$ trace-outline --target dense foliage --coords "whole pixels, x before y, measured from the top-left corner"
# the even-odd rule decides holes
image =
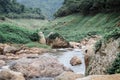
[[[105,34],[104,38],[107,42],[110,38],[116,39],[120,38],[120,28],[115,28],[115,29]]]
[[[104,13],[109,12],[115,12],[120,11],[120,0],[65,0],[64,3],[64,5],[56,12],[55,16],[57,17],[64,16],[74,13],[78,13],[79,12],[85,14],[95,14],[101,12],[106,12]]]
[[[19,27],[14,25],[3,23],[4,24],[0,24],[0,43],[7,43],[5,42],[12,43],[27,43],[33,41],[31,40],[36,41],[36,37],[38,37],[38,35],[33,35],[33,32],[30,31],[24,28]]]
[[[17,0],[0,0],[0,15],[3,15],[10,18],[33,18],[44,19],[44,17],[41,13],[41,10],[38,8],[26,8],[25,6],[20,4],[15,1]]]
[[[107,73],[111,74],[120,73],[120,52],[117,56],[117,57],[110,68],[107,70]]]

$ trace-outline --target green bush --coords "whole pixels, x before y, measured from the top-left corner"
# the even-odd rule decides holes
[[[117,56],[117,57],[110,68],[107,69],[107,73],[111,74],[120,73],[120,52]]]
[[[62,38],[62,36],[60,34],[56,33],[52,34],[47,38],[52,39],[56,39],[56,37]]]
[[[95,53],[98,52],[102,45],[102,40],[100,40],[96,42],[95,47]]]
[[[31,34],[32,33],[24,28],[21,28],[17,26],[12,25],[4,23],[5,24],[0,24],[0,42],[3,43],[7,42],[12,43],[26,43],[31,42],[30,38],[29,38]]]
[[[107,41],[111,38],[116,39],[120,38],[120,28],[115,28],[114,30],[106,33],[104,37],[105,41]]]
[[[100,12],[104,13],[115,12],[120,12],[120,0],[65,0],[63,6],[56,12],[55,16],[57,17],[64,16],[78,12],[77,13],[79,12],[80,13],[86,14],[84,15],[91,14],[95,14]]]
[[[39,41],[38,31],[33,32],[30,36],[30,39],[33,41]]]

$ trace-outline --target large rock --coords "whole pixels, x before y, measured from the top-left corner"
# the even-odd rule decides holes
[[[9,70],[10,69],[4,69],[0,71],[0,80],[25,80],[25,79],[22,73]]]
[[[40,39],[39,40],[40,43],[42,44],[46,44],[46,40],[44,35],[43,32],[39,32],[38,34]]]
[[[68,69],[58,62],[58,60],[52,56],[48,55],[43,55],[39,57],[35,57],[33,58],[31,57],[27,58],[23,58],[18,60],[12,65],[10,67],[12,70],[17,71],[22,73],[27,77],[52,77],[57,76],[64,72],[65,71],[69,71]]]
[[[78,78],[82,78],[84,76],[81,74],[76,74],[72,72],[63,72],[63,73],[55,78],[55,80],[76,80]]]
[[[0,42],[0,55],[4,53],[3,52],[5,44],[1,44]]]
[[[4,54],[9,53],[15,53],[18,49],[12,46],[6,45],[4,48],[3,53],[6,53]]]
[[[116,74],[114,75],[92,75],[84,78],[76,79],[77,80],[120,80],[120,74]]]
[[[70,64],[73,66],[77,66],[76,65],[82,64],[82,63],[79,57],[75,56],[70,60]]]
[[[5,61],[1,60],[0,61],[0,67],[4,66],[6,64]]]
[[[70,46],[70,47],[75,48],[81,48],[81,44],[76,42],[69,42]]]
[[[46,38],[47,40],[47,44],[53,47],[54,48],[65,48],[69,47],[69,42],[66,41],[62,36],[57,33],[53,33],[51,34]]]

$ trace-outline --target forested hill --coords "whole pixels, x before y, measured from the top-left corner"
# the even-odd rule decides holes
[[[17,2],[15,1],[17,0],[0,0],[0,19],[3,15],[4,17],[13,18],[11,19],[16,18],[29,18],[40,19],[44,19],[44,17],[41,12],[40,8],[28,8],[21,4]]]
[[[57,17],[65,16],[71,14],[80,12],[78,13],[82,13],[86,15],[89,14],[105,13],[117,12],[116,13],[120,12],[120,0],[65,0],[63,6],[59,9],[55,15]]]
[[[53,14],[61,7],[63,2],[65,1],[63,0],[17,0],[17,2],[18,2],[27,6],[27,7],[31,7],[40,8],[41,9],[43,14],[48,18],[51,19],[49,18],[53,18]]]

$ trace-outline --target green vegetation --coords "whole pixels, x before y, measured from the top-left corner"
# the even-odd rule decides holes
[[[90,14],[94,14],[102,12],[102,13],[115,12],[119,12],[120,10],[120,0],[65,0],[64,3],[64,5],[56,12],[55,16],[58,17],[65,16],[71,14],[80,12],[81,13],[85,14],[86,15]]]
[[[31,36],[33,32],[30,31],[24,28],[22,28],[18,26],[13,25],[5,23],[1,23],[0,26],[0,42],[3,43],[7,43],[5,42],[10,43],[26,43],[31,42],[31,39],[32,41],[35,37],[36,36]]]
[[[102,45],[102,40],[100,40],[96,42],[95,47],[95,53],[99,51]]]
[[[59,18],[53,21],[49,22],[44,25],[45,26],[39,29],[44,32],[45,32],[46,35],[50,33],[51,32],[56,32],[63,36],[63,37],[69,41],[79,41],[85,37],[90,37],[92,35],[96,35],[96,34],[104,36],[106,32],[107,33],[110,33],[108,32],[112,30],[117,27],[118,27],[117,23],[118,24],[120,20],[119,18],[119,14],[115,13],[107,14],[99,13],[101,14],[98,14],[94,16],[86,16],[78,14],[75,14],[64,17],[63,18]]]
[[[31,18],[40,19],[44,19],[44,17],[41,13],[41,10],[38,8],[27,8],[23,5],[20,4],[15,1],[17,0],[0,0],[0,17],[4,16],[10,18],[14,19],[15,18]]]
[[[111,74],[120,73],[120,52],[117,56],[117,57],[110,68],[107,69],[107,73]]]
[[[31,33],[27,31],[27,30],[19,28],[13,25],[4,24],[0,24],[0,42],[9,42],[22,43],[30,42],[29,36],[30,34]]]
[[[52,49],[51,48],[51,47],[47,45],[41,44],[37,42],[32,42],[24,45],[31,48],[33,47],[42,48]]]
[[[118,28],[116,28],[108,33],[106,33],[104,37],[105,41],[107,41],[111,38],[115,39],[113,40],[120,38],[120,28],[116,27]]]

